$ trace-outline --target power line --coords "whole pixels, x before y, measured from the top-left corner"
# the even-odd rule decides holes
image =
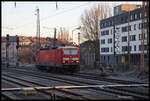
[[[39,20],[43,21],[51,17],[52,17],[65,13],[69,11],[71,11],[76,8],[78,7],[78,8],[82,6],[84,6],[90,3],[89,1],[88,3],[77,6],[70,9],[66,9],[65,11],[62,11],[50,16],[45,17]],[[22,25],[15,28],[14,29],[20,28],[27,25],[32,24],[34,23],[32,22],[28,23]]]
[[[60,14],[65,13],[74,9],[78,7],[80,7],[88,4],[90,3],[85,3],[87,4],[83,4],[73,8],[69,9],[68,9],[65,11],[59,12],[51,16],[47,16],[47,17],[40,19],[42,20],[46,20],[47,18],[56,16]]]

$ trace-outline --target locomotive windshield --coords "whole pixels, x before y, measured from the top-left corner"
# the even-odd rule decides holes
[[[78,50],[76,49],[67,49],[63,50],[63,55],[78,55]]]

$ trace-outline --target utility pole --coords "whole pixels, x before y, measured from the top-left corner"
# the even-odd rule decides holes
[[[129,27],[131,29],[129,22],[130,22],[130,9],[128,12],[128,56],[127,69],[129,69],[130,65],[130,38]]]
[[[56,44],[56,28],[54,28],[54,38],[53,45],[55,48]]]
[[[146,65],[143,64],[145,64],[144,61],[144,51],[146,47],[143,46],[145,46],[144,43],[146,37],[145,37],[147,33],[147,36],[148,37],[149,37],[148,33],[149,34],[148,30],[150,29],[145,27],[148,27],[144,25],[148,24],[146,25],[148,25],[149,22],[148,21],[149,17],[148,19],[148,13],[150,12],[146,11],[146,7],[148,3],[146,2],[142,2],[142,21],[141,34],[142,39],[141,40],[141,69],[142,71],[146,71]],[[148,46],[149,44],[149,39],[147,38],[147,48],[150,47]],[[147,49],[147,53],[149,54],[148,50],[149,51],[148,49]],[[147,8],[149,9],[148,6]],[[146,61],[149,62],[148,60]],[[148,59],[148,57],[146,58]]]
[[[78,43],[80,49],[80,32],[78,32]]]
[[[40,19],[39,8],[37,6],[36,10],[37,14],[36,12],[37,18],[37,25],[36,38],[36,43],[35,48],[36,46],[35,53],[35,57],[37,55],[37,51],[40,47]]]
[[[146,8],[147,18],[146,16],[147,20],[147,27],[146,25],[147,31],[147,71],[150,71],[148,70],[149,66],[149,2],[148,0]]]

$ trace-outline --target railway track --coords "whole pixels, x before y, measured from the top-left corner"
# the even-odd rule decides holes
[[[122,80],[109,78],[105,77],[103,77],[99,74],[89,73],[79,73],[71,75],[72,76],[84,78],[90,79],[103,81],[116,83],[123,84],[141,84],[143,83],[132,81]]]
[[[77,77],[84,78],[88,79],[97,80],[109,82],[115,83],[119,84],[117,83],[122,84],[143,84],[141,82],[129,81],[125,80],[115,79],[104,77],[103,78],[100,74],[88,73],[74,73],[76,74],[72,74],[68,76]],[[26,71],[26,70],[20,68],[18,69],[16,70],[22,70]],[[35,70],[30,70],[31,72],[35,72]],[[47,74],[47,72],[43,70],[42,73],[46,72]],[[51,73],[49,74],[54,74],[54,75],[57,73]],[[42,72],[38,71],[36,72],[40,72],[40,73]],[[15,69],[17,68],[12,68]]]
[[[51,95],[57,92],[56,98],[57,97],[59,99],[73,99],[70,97],[76,96],[76,98],[81,99],[87,99],[88,101],[88,98],[84,97],[79,94],[73,93],[66,90],[60,89],[53,89],[56,91],[50,90],[44,90],[44,91],[36,89],[38,92],[43,93],[48,96],[45,98],[50,99],[52,99],[52,96]],[[23,87],[32,87],[30,86],[35,87],[40,87],[40,86],[44,87],[47,86],[41,83],[37,83],[30,80],[28,80],[21,78],[7,75],[3,75],[2,78],[4,80],[8,81],[12,83],[13,82],[14,84],[21,85]],[[10,96],[6,96],[8,95],[3,94],[5,98],[14,99],[17,97]],[[71,96],[67,96],[68,94]],[[66,93],[67,95],[65,95]],[[20,97],[19,99],[21,99]]]
[[[107,92],[115,93],[120,95],[121,96],[125,96],[123,95],[127,96],[131,96],[131,95],[137,98],[147,98],[146,95],[147,97],[146,93],[143,97],[141,95],[140,97],[138,96],[142,94],[137,93],[139,94],[135,94],[135,91],[133,95],[133,91],[131,94],[131,91],[126,90],[126,91],[123,90],[125,92],[129,92],[127,93],[123,93],[122,90],[121,92],[122,88],[116,90],[116,88],[112,88],[102,89],[97,89],[96,87],[96,90],[99,90]],[[79,85],[84,84],[92,84],[94,83],[82,82],[77,81],[64,78],[60,78],[59,76],[59,81],[63,82],[65,82],[61,80],[64,79],[66,80],[64,81],[68,81],[65,83],[70,83],[73,84],[77,85],[81,84]],[[54,78],[55,78],[56,81],[56,78],[57,78],[58,81],[58,77],[55,77],[54,77],[51,75],[49,75],[50,77],[52,78],[46,78],[49,76],[48,75],[44,75],[43,76],[44,73],[41,74],[43,75],[41,76],[37,76],[38,75],[34,73],[34,75],[33,75],[33,71],[32,74],[32,76],[40,77],[39,78],[51,79],[54,80]],[[31,71],[30,74],[31,76]],[[20,71],[19,72],[20,74]]]
[[[23,78],[14,77],[14,76],[5,75],[5,78],[3,75],[2,79],[8,80],[8,81],[16,83],[20,85],[27,86],[29,86],[31,83],[33,87],[33,83],[34,84],[38,86],[42,86],[45,87],[46,85],[40,83],[36,83],[32,81],[23,79]],[[94,99],[91,97],[89,98],[78,93],[75,93],[71,91],[64,89],[66,90],[58,89],[56,89],[55,92],[57,91],[56,90],[60,91],[58,92],[56,93],[62,92],[64,92],[68,94],[69,96],[66,97],[66,94],[65,96],[63,95],[64,96],[60,98],[64,98],[67,99],[65,98],[70,99],[74,98],[79,99],[84,99],[85,101],[85,99],[89,100],[90,99]],[[30,84],[25,84],[25,82],[29,83]],[[70,97],[72,98],[67,98]],[[70,95],[71,93],[71,97]],[[113,99],[115,99],[114,97]]]

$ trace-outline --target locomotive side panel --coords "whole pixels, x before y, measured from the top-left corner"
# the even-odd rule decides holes
[[[38,59],[39,62],[46,62],[44,63],[51,61],[55,62],[54,61],[55,55],[54,57],[55,51],[51,50],[41,50],[43,51],[39,51],[38,56],[39,56]]]
[[[57,56],[56,58],[57,51],[55,50],[41,50],[43,51],[39,51],[37,57],[37,61],[39,65],[48,66],[55,66],[56,60]]]
[[[56,63],[61,63],[62,59],[61,60],[62,56],[61,51],[60,49],[57,49],[56,54]]]
[[[79,66],[80,62],[80,52],[79,48],[75,47],[62,47],[55,49],[43,50],[39,50],[37,56],[37,69],[38,67],[43,69],[55,71],[55,70],[58,71],[56,70],[60,71],[62,71],[66,72],[64,71],[74,72],[78,71],[80,67],[79,68],[80,64]]]

